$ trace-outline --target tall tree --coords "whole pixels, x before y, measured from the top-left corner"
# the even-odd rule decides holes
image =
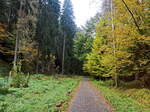
[[[149,59],[150,43],[149,33],[148,31],[149,27],[147,23],[145,22],[147,19],[149,10],[148,8],[149,6],[147,1],[127,0],[112,0],[113,5],[111,5],[111,12],[107,12],[103,17],[105,18],[101,18],[100,22],[97,26],[97,36],[95,40],[94,41],[92,52],[87,56],[87,61],[85,64],[85,70],[92,74],[93,75],[100,76],[105,75],[102,77],[109,76],[110,76],[115,79],[115,85],[118,86],[118,79],[124,77],[135,76],[136,81],[140,78],[147,77],[143,79],[149,80],[149,78],[150,78],[148,74],[150,61]],[[102,70],[106,72],[101,73]],[[100,44],[95,44],[98,42]]]
[[[0,23],[3,27],[5,29],[5,33],[7,33],[7,36],[4,38],[0,38],[1,48],[2,46],[0,54],[3,58],[5,61],[12,62],[13,58],[12,59],[14,52],[13,53],[14,47],[14,38],[15,40],[14,32],[16,28],[17,18],[18,20],[18,15],[17,11],[19,8],[19,1],[17,0],[13,1],[9,0],[1,0],[0,5]]]
[[[46,60],[49,59],[50,59],[50,54],[55,55],[56,57],[57,51],[57,43],[59,31],[59,25],[60,9],[60,4],[58,0],[42,0],[44,1],[40,1],[40,6],[39,11],[38,22],[37,27],[36,38],[38,45],[38,51],[42,54],[41,59],[42,59],[42,63],[41,68],[42,66],[42,70],[44,73],[46,66],[48,66],[50,63]]]
[[[74,54],[75,59],[76,57],[76,64],[74,68],[77,74],[83,74],[83,65],[86,60],[86,56],[91,52],[92,48],[93,41],[96,35],[96,26],[99,21],[100,17],[101,19],[101,15],[102,14],[98,13],[96,15],[86,22],[85,26],[82,27],[79,31],[80,32],[77,32],[75,37],[77,37],[74,40],[74,50],[73,48]]]
[[[92,46],[93,41],[94,37],[88,37],[84,31],[80,31],[82,32],[77,32],[76,34],[76,38],[74,40],[74,46],[73,48],[74,56],[76,59],[76,64],[74,68],[75,70],[76,68],[76,73],[79,74],[83,74],[83,69],[82,71],[83,65],[83,64],[86,59],[87,54],[91,52]]]
[[[102,3],[102,15],[106,15],[105,14],[110,12],[111,10],[111,0],[103,0]]]
[[[28,60],[32,58],[31,57],[34,45],[33,45],[34,43],[33,38],[35,35],[36,18],[38,5],[38,2],[34,0],[22,0],[19,2],[18,17],[17,22],[16,27],[17,25],[16,34],[16,43],[15,47],[14,64],[14,69],[17,63],[17,59],[18,59],[25,63],[25,62],[30,61]]]
[[[73,52],[73,41],[76,31],[76,26],[74,21],[73,8],[71,1],[72,0],[65,0],[64,3],[63,7],[63,11],[61,17],[60,24],[61,22],[60,26],[61,24],[61,30],[64,42],[63,45],[62,49],[63,47],[62,65],[62,73],[67,72],[72,72],[72,66],[71,62],[72,64]]]
[[[87,21],[85,25],[85,26],[82,27],[82,28],[85,33],[87,37],[95,37],[96,35],[96,26],[99,21],[101,17],[101,13],[97,13],[95,16],[90,18],[91,19]]]

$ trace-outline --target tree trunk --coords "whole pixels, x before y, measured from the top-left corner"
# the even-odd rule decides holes
[[[39,72],[39,53],[40,55],[39,51],[40,53],[39,49],[39,45],[38,47],[38,51],[36,64],[36,74],[40,73]]]
[[[138,80],[139,78],[139,73],[138,71],[135,75],[135,80]]]
[[[65,58],[65,50],[66,44],[65,46],[66,42],[66,34],[64,32],[64,39],[63,46],[63,50],[62,63],[62,73],[63,75],[65,70],[64,69],[65,62],[64,64]]]
[[[15,51],[13,64],[13,69],[16,70],[17,57],[18,53],[18,47],[19,41],[18,30],[16,34],[16,38]]]
[[[112,31],[113,35],[112,33],[113,41],[113,48],[114,62],[114,77],[115,87],[118,87],[118,76],[116,70],[116,62],[117,64],[116,59],[116,47],[115,36],[114,29],[115,31],[114,18],[114,13],[113,4],[113,0],[111,0],[111,12],[112,26]]]
[[[18,56],[19,42],[20,38],[18,37],[20,36],[19,33],[20,33],[19,30],[20,30],[18,25],[17,25],[16,38],[15,50],[14,59],[13,65],[13,69],[16,70],[17,60]],[[18,16],[20,16],[17,18],[21,18],[22,16],[22,7],[23,5],[21,0],[20,3],[20,7],[18,12]],[[17,23],[20,24],[20,22]],[[19,21],[19,20],[18,19],[18,21]]]
[[[43,63],[41,68],[42,70],[43,75],[45,71],[45,69],[44,64]]]

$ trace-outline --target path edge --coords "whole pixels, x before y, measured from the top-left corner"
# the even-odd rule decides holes
[[[83,77],[79,82],[76,88],[72,91],[70,101],[69,99],[68,108],[63,112],[70,112],[71,108],[71,104],[72,105],[75,98],[80,87],[83,80]]]
[[[116,112],[112,105],[111,104],[104,96],[100,91],[99,89],[98,91],[98,89],[94,84],[93,82],[89,80],[89,84],[94,88],[96,92],[100,99],[101,98],[104,102],[105,103],[109,106],[109,110],[113,111],[111,112]]]

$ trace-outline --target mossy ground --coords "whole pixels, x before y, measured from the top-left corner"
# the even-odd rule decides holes
[[[78,85],[80,78],[78,77],[68,77],[62,76],[56,77],[40,75],[33,75],[35,76],[31,76],[31,77],[28,88],[11,88],[7,91],[3,93],[0,92],[0,112],[59,112],[62,108],[63,104],[70,98],[69,92],[70,94],[74,88]],[[1,80],[2,82],[2,77]]]

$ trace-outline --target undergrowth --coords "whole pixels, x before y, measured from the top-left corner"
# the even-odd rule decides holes
[[[114,109],[118,112],[150,112],[150,104],[149,106],[150,102],[150,90],[148,89],[137,89],[131,88],[133,89],[129,88],[131,89],[125,88],[115,88],[110,85],[112,85],[112,81],[96,81],[94,80],[93,82],[100,91],[105,97],[112,105]]]
[[[5,62],[0,59],[0,76],[5,76],[9,74],[9,68],[10,70],[9,64]]]
[[[59,112],[62,106],[69,98],[70,97],[69,94],[77,85],[80,79],[75,77],[59,77],[61,78],[54,76],[56,77],[50,77],[42,75],[33,75],[35,76],[31,76],[31,78],[29,82],[29,87],[27,88],[10,88],[9,91],[4,94],[0,93],[0,112]]]

